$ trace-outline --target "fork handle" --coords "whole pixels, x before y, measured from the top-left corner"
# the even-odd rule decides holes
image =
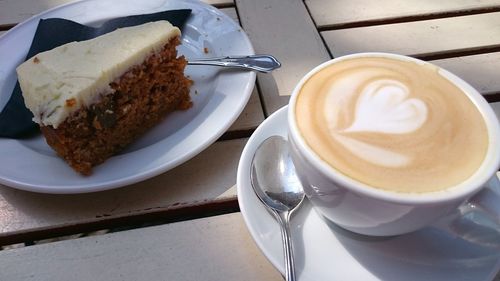
[[[189,65],[208,65],[226,67],[238,68],[255,70],[260,72],[267,73],[271,71],[280,67],[281,63],[274,57],[270,55],[252,55],[248,56],[231,56],[211,58],[206,58],[190,60],[188,62]]]

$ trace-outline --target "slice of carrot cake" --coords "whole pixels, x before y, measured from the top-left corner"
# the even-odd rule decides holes
[[[188,109],[191,105],[189,89],[192,82],[184,76],[184,69],[187,63],[183,56],[177,57],[176,46],[180,44],[180,30],[166,21],[158,21],[132,27],[122,28],[90,40],[66,44],[46,52],[40,53],[29,59],[16,69],[26,105],[34,115],[33,120],[39,124],[48,144],[75,170],[85,175],[89,175],[93,166],[101,163],[122,149],[148,129],[161,121],[169,112],[179,109]]]

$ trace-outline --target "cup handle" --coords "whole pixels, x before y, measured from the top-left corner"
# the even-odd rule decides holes
[[[474,212],[480,213],[481,215],[486,216],[492,221],[496,223],[500,232],[500,172],[497,172],[485,185],[485,186],[479,193],[475,195],[462,205],[459,208],[461,214],[464,215]]]
[[[477,194],[464,203],[453,213],[439,221],[433,226],[445,231],[450,234],[475,244],[500,250],[500,171],[485,184],[485,187]]]

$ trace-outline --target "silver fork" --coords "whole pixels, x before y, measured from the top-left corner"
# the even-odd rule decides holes
[[[188,62],[189,65],[208,65],[235,68],[248,69],[255,70],[260,72],[267,73],[271,71],[280,67],[281,63],[274,57],[270,55],[252,55],[248,56],[231,56],[211,58],[206,58],[190,60]]]

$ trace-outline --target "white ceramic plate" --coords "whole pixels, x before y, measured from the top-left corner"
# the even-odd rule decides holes
[[[444,221],[438,226],[433,226],[410,234],[391,237],[370,237],[355,234],[342,229],[332,223],[322,219],[311,207],[307,199],[292,219],[291,228],[296,260],[298,280],[305,281],[332,280],[358,280],[425,281],[460,280],[491,281],[500,269],[500,232],[488,226],[487,221],[481,221],[473,217],[457,217],[453,220]],[[239,164],[237,178],[237,193],[241,211],[252,236],[264,254],[279,271],[284,272],[281,236],[278,224],[258,199],[253,191],[250,181],[250,164],[256,148],[263,140],[272,135],[287,135],[286,106],[270,116],[255,132],[245,146]]]
[[[95,167],[91,176],[83,177],[75,172],[49,148],[41,136],[27,140],[0,139],[0,183],[24,190],[49,193],[82,193],[110,189],[137,182],[162,173],[190,159],[212,143],[228,129],[242,111],[250,96],[255,82],[255,73],[242,71],[229,71],[207,66],[187,66],[186,73],[194,82],[191,92],[194,106],[187,111],[171,113],[164,121],[120,154]],[[233,20],[216,8],[194,0],[129,0],[121,1],[105,0],[87,0],[58,7],[35,16],[15,27],[0,38],[0,108],[4,107],[16,82],[15,68],[24,60],[40,18],[64,18],[85,24],[98,25],[106,20],[117,17],[186,8],[192,9],[192,14],[183,31],[182,44],[177,50],[188,58],[230,55],[247,55],[254,54],[253,48],[247,36]],[[204,48],[208,49],[208,54],[204,53]]]

